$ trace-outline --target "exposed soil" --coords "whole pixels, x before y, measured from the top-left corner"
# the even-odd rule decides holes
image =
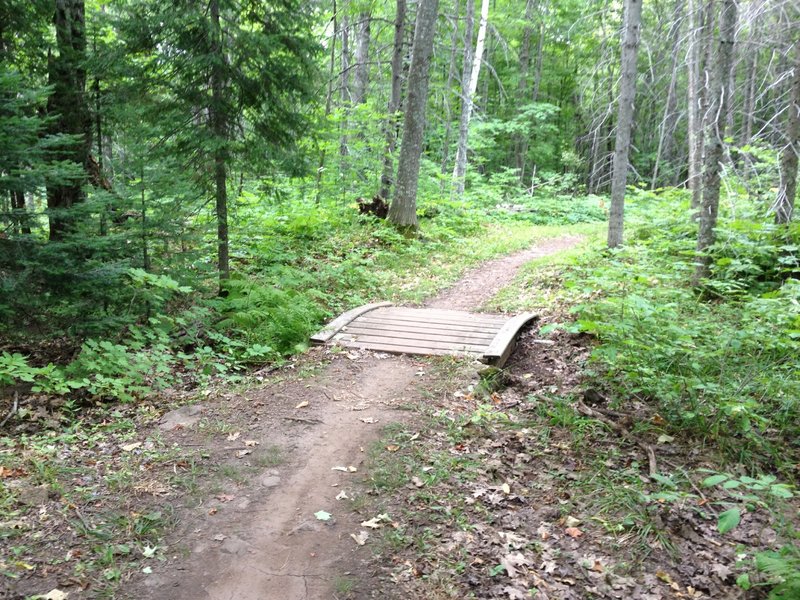
[[[479,308],[512,281],[520,267],[531,260],[554,254],[574,247],[584,239],[579,236],[563,236],[544,239],[529,249],[484,263],[464,275],[457,283],[424,304],[426,307],[459,310],[474,310]]]
[[[363,571],[372,554],[369,544],[360,545],[352,538],[364,530],[352,508],[352,500],[363,491],[363,462],[370,446],[379,437],[383,424],[414,421],[416,415],[408,410],[432,387],[425,360],[365,352],[334,353],[318,349],[304,359],[309,363],[330,358],[322,373],[310,378],[293,378],[246,393],[225,407],[223,418],[235,428],[250,427],[242,436],[260,442],[259,447],[278,446],[287,461],[211,500],[199,504],[188,502],[179,511],[179,529],[170,543],[169,559],[150,573],[121,587],[124,597],[181,600],[321,600],[369,593],[371,586]],[[487,263],[469,273],[463,280],[430,302],[427,306],[476,309],[512,280],[518,268],[527,261],[570,248],[581,240],[571,236],[545,240],[531,249]],[[177,444],[196,443],[189,428],[165,433],[174,436]],[[326,522],[314,516],[320,510],[332,515]],[[355,472],[342,472],[335,467],[356,468]],[[229,450],[218,459],[231,461]],[[221,451],[212,444],[209,449],[216,456]],[[358,590],[350,590],[357,579]],[[342,491],[347,498],[336,499]]]

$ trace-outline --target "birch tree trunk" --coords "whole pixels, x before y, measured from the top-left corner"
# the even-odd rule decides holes
[[[387,109],[387,120],[385,124],[385,148],[383,162],[383,167],[378,195],[382,198],[388,200],[392,185],[394,168],[393,159],[396,145],[398,121],[398,112],[401,103],[403,60],[406,13],[406,0],[396,0],[396,14],[394,26],[394,33],[393,50],[391,62],[391,91]]]
[[[626,0],[624,37],[621,60],[621,73],[612,181],[611,200],[607,243],[609,248],[615,248],[623,243],[624,199],[628,168],[628,163],[636,87],[637,63],[642,4],[641,0]]]
[[[453,190],[455,196],[460,197],[464,191],[464,179],[466,171],[468,142],[468,133],[481,66],[488,22],[489,0],[482,0],[479,28],[475,51],[470,65],[468,59],[468,49],[471,44],[472,21],[471,17],[473,0],[467,0],[468,35],[465,40],[464,76],[465,80],[462,80],[462,97],[461,114],[459,124],[459,136],[453,178]]]
[[[698,260],[693,278],[693,284],[698,285],[702,279],[708,277],[710,270],[710,257],[707,253],[708,248],[714,243],[720,195],[720,164],[722,159],[728,101],[727,86],[733,63],[733,52],[737,15],[736,0],[724,0],[721,10],[719,40],[716,56],[716,60],[709,83],[708,104],[709,117],[706,121],[702,200],[701,209],[699,213],[699,227],[697,245]]]
[[[795,57],[794,72],[788,110],[786,129],[786,142],[781,152],[780,167],[780,183],[774,207],[775,215],[775,222],[782,225],[791,222],[794,206],[798,169],[798,155],[800,151],[800,41],[796,41],[795,46]]]
[[[417,12],[411,62],[408,77],[408,88],[404,120],[403,136],[398,165],[395,197],[388,212],[387,219],[401,230],[416,230],[418,226],[416,207],[420,161],[424,134],[429,77],[439,0],[419,0]]]

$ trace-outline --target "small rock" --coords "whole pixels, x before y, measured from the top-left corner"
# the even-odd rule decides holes
[[[262,477],[260,481],[261,486],[266,488],[270,488],[278,486],[281,478],[279,476],[271,475],[267,475]]]
[[[17,501],[22,504],[29,506],[39,506],[47,502],[50,492],[49,486],[46,483],[38,486],[21,486],[16,490]]]
[[[190,427],[199,421],[203,412],[206,408],[200,404],[196,404],[182,407],[165,414],[161,419],[159,423],[159,428],[164,431],[169,431],[181,427]]]

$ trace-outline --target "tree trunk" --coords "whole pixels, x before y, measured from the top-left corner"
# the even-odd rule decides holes
[[[222,34],[220,22],[219,0],[210,0],[211,29],[211,52],[212,56],[211,83],[212,92],[210,118],[212,133],[215,138],[214,163],[214,175],[217,227],[218,267],[221,290],[223,282],[230,277],[227,205],[227,180],[226,173],[227,151],[227,126],[224,105],[224,54],[222,48]]]
[[[655,189],[657,185],[661,160],[669,161],[672,157],[673,140],[678,117],[677,108],[677,82],[680,44],[681,18],[684,0],[675,0],[671,27],[672,39],[671,73],[663,119],[660,126],[660,132],[651,184],[651,188]]]
[[[401,103],[404,43],[406,14],[406,0],[396,0],[396,12],[392,59],[391,60],[391,91],[387,109],[387,120],[385,126],[385,135],[386,145],[383,162],[383,168],[378,195],[382,198],[388,200],[393,180],[394,167],[393,160],[398,132],[398,113]]]
[[[415,230],[418,226],[416,211],[416,201],[425,122],[425,116],[428,93],[429,74],[438,9],[438,0],[419,0],[411,62],[408,77],[408,89],[404,119],[404,129],[397,173],[396,193],[387,217],[389,221],[402,230]]]
[[[453,15],[453,27],[451,39],[451,47],[447,78],[445,86],[445,107],[446,111],[445,122],[445,132],[442,147],[442,157],[440,170],[443,175],[448,171],[449,156],[452,128],[452,112],[450,99],[452,95],[452,87],[455,76],[458,45],[459,21],[459,0],[454,0]]]
[[[332,17],[331,21],[333,29],[331,37],[329,60],[329,69],[325,108],[325,115],[326,119],[331,114],[333,93],[335,66],[335,57],[336,41],[338,37],[338,29],[337,6],[336,0],[333,0],[332,7]],[[322,178],[325,165],[325,161],[326,153],[324,145],[320,152],[315,185],[316,189],[315,202],[319,205],[321,198]]]
[[[67,134],[76,136],[76,140],[57,153],[60,160],[76,163],[86,169],[91,147],[91,134],[92,122],[86,99],[86,75],[85,64],[86,56],[85,13],[83,0],[56,0],[54,18],[58,56],[49,56],[48,73],[48,83],[54,90],[48,100],[47,112],[53,119],[50,132],[54,134]],[[85,177],[79,179],[48,186],[47,195],[50,240],[60,240],[71,229],[72,218],[69,212],[72,207],[85,199],[84,183]]]
[[[637,61],[642,4],[642,0],[626,0],[624,39],[621,60],[621,73],[612,181],[611,200],[607,243],[609,248],[615,248],[623,243],[624,199],[628,168],[628,163],[636,87]]]
[[[700,206],[702,187],[701,175],[702,163],[703,133],[703,92],[705,85],[701,76],[702,70],[703,42],[705,35],[703,26],[702,9],[698,4],[703,0],[690,0],[689,11],[690,20],[689,27],[688,85],[688,178],[687,183],[692,195],[691,200],[691,206],[694,211]]]
[[[367,12],[362,12],[359,17],[355,54],[355,64],[353,104],[357,105],[365,103],[369,77],[369,57],[370,35],[370,27],[371,15]]]
[[[472,0],[467,0],[468,5],[467,14],[467,30],[470,35],[465,39],[464,76],[467,80],[462,82],[461,114],[459,124],[459,136],[453,177],[454,193],[458,198],[464,193],[464,179],[466,171],[469,127],[472,113],[475,95],[479,78],[488,22],[489,0],[482,0],[480,19],[475,51],[471,61],[471,65],[468,65],[468,49],[471,45],[472,17]]]
[[[528,84],[531,56],[531,47],[533,28],[532,19],[537,0],[527,0],[525,12],[525,21],[522,44],[519,57],[520,67],[520,77],[518,87],[518,98],[522,103],[528,94]],[[526,135],[520,133],[515,136],[515,164],[520,182],[523,183],[525,178],[526,156],[528,148]]]
[[[786,127],[786,142],[781,152],[780,165],[780,183],[774,207],[775,215],[775,222],[780,225],[787,224],[791,221],[793,212],[796,190],[798,167],[798,155],[800,151],[800,41],[796,41],[795,46],[795,56],[794,73],[790,95]]]
[[[702,205],[699,215],[699,228],[697,244],[698,260],[693,280],[693,285],[698,285],[702,279],[708,277],[710,270],[710,257],[707,253],[708,248],[714,243],[720,192],[720,165],[723,155],[723,146],[728,102],[727,85],[733,62],[733,51],[737,14],[736,0],[724,0],[721,11],[719,39],[716,60],[709,84],[708,105],[709,117],[706,123]]]

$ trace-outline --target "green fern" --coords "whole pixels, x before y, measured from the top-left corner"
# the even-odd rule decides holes
[[[782,548],[780,552],[764,552],[756,554],[756,566],[758,570],[767,575],[774,586],[769,595],[769,600],[792,600],[800,597],[800,551],[793,546]]]

